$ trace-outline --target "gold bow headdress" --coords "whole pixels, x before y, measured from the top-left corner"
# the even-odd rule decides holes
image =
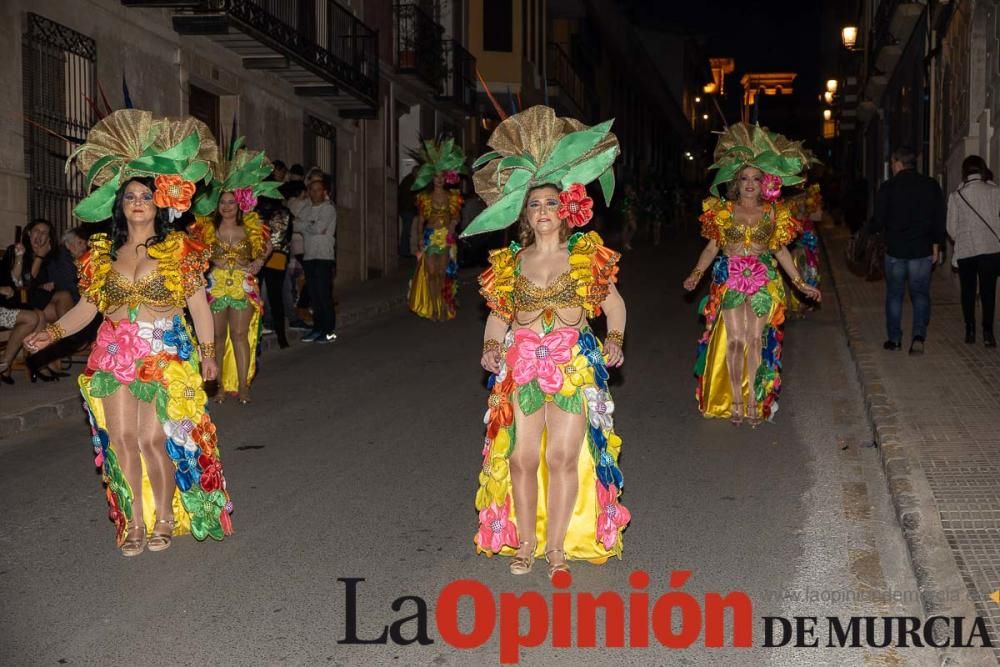
[[[741,122],[729,126],[720,137],[714,153],[714,164],[708,168],[717,170],[709,190],[719,197],[718,185],[731,181],[747,166],[755,167],[765,173],[780,177],[783,185],[794,185],[805,180],[800,174],[812,163],[819,162],[802,145],[802,141],[792,141],[783,136],[756,125]]]
[[[606,203],[610,204],[615,184],[612,166],[620,151],[617,138],[610,131],[613,120],[589,127],[572,118],[558,117],[553,109],[539,105],[508,117],[499,124],[487,144],[493,150],[480,157],[472,166],[478,170],[473,177],[476,193],[487,203],[487,208],[478,215],[462,233],[462,237],[504,229],[519,218],[528,190],[543,185],[553,185],[562,191],[575,182],[584,185],[599,180]]]
[[[218,160],[218,149],[211,132],[205,124],[193,117],[181,118],[154,117],[152,112],[134,109],[121,109],[108,114],[91,129],[84,144],[74,150],[67,160],[67,171],[74,162],[84,175],[87,190],[94,188],[74,209],[74,215],[84,222],[99,222],[111,217],[115,196],[122,183],[133,177],[171,177],[171,187],[182,189],[185,196],[172,196],[172,201],[188,201],[199,181],[211,182],[210,164]]]
[[[437,140],[430,139],[421,141],[420,150],[410,151],[411,156],[422,163],[410,190],[416,191],[424,189],[438,173],[469,173],[465,163],[465,156],[460,146],[456,145],[453,138]]]
[[[196,215],[209,215],[215,212],[220,197],[225,192],[234,192],[237,196],[237,202],[245,214],[256,205],[257,197],[282,198],[278,190],[282,183],[274,180],[266,180],[273,170],[273,166],[262,151],[252,151],[243,147],[244,138],[240,137],[232,141],[224,156],[220,155],[218,161],[212,164],[213,180],[207,189],[195,199],[193,210]]]

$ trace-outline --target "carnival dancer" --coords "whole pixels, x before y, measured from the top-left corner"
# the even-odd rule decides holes
[[[171,231],[171,221],[189,208],[198,182],[207,176],[218,149],[206,125],[192,118],[177,120],[155,118],[147,111],[128,109],[111,113],[92,128],[85,143],[70,155],[95,190],[74,208],[75,216],[88,223],[110,219],[111,234],[93,234],[88,251],[79,259],[80,302],[56,322],[25,339],[28,346],[36,351],[85,327],[99,311],[105,317],[79,383],[88,411],[96,464],[101,470],[119,547],[125,557],[168,548],[173,537],[190,532],[197,539],[221,539],[232,531],[229,514],[233,511],[223,474],[215,428],[205,408],[206,398],[201,382],[216,377],[213,322],[206,295],[204,273],[208,267],[208,249],[182,232]],[[184,308],[190,310],[197,340],[185,319]]]
[[[464,154],[454,143],[454,138],[441,141],[427,140],[423,142],[418,157],[423,163],[416,176],[411,190],[419,191],[416,197],[418,215],[414,222],[412,247],[417,247],[417,266],[410,284],[408,300],[410,309],[421,317],[438,321],[450,320],[456,316],[457,273],[458,267],[457,258],[456,227],[460,219],[463,200],[459,191],[452,186],[458,185],[461,173],[467,172]]]
[[[819,183],[813,183],[802,193],[793,197],[789,201],[793,216],[801,223],[802,231],[789,247],[789,251],[798,270],[805,283],[818,289],[820,284],[818,237],[815,225],[823,219],[822,198]],[[813,305],[799,298],[795,290],[789,288],[786,282],[786,306],[789,312],[801,317],[813,309]]]
[[[490,253],[490,267],[480,277],[481,292],[491,310],[485,329],[481,366],[491,373],[482,467],[476,501],[480,524],[475,540],[478,553],[511,555],[510,573],[527,574],[537,555],[547,558],[549,576],[568,569],[567,560],[579,559],[599,563],[622,553],[622,533],[631,516],[619,500],[623,483],[618,461],[622,442],[614,429],[614,403],[607,388],[608,368],[622,365],[626,307],[615,286],[620,254],[605,247],[597,233],[575,231],[591,220],[593,203],[584,186],[597,179],[608,203],[615,187],[611,167],[620,150],[615,135],[610,132],[611,120],[590,128],[573,119],[557,117],[550,107],[536,106],[502,120],[487,143],[493,150],[476,161],[475,190],[489,206],[463,231],[463,236],[503,229],[518,220],[520,241]],[[608,330],[603,346],[588,323],[604,311]]]
[[[199,216],[189,232],[211,249],[211,267],[209,274],[208,302],[213,313],[217,362],[220,369],[219,388],[215,401],[222,404],[227,394],[237,395],[241,404],[250,403],[249,389],[256,372],[256,351],[261,331],[262,298],[257,276],[272,249],[269,229],[254,210],[258,197],[280,198],[279,181],[265,180],[272,170],[263,153],[243,149],[241,138],[232,143],[224,158],[213,165],[214,177],[210,188],[195,200],[194,211]]]
[[[713,195],[703,201],[702,235],[709,239],[693,271],[683,282],[684,289],[693,291],[705,272],[712,266],[712,284],[698,311],[705,316],[706,328],[699,342],[695,373],[698,380],[696,395],[701,413],[707,417],[729,418],[735,425],[747,418],[752,426],[774,417],[780,385],[782,328],[784,317],[784,290],[778,271],[778,264],[790,277],[794,286],[809,298],[820,301],[821,292],[803,281],[786,247],[801,230],[787,206],[779,200],[781,185],[802,182],[799,174],[810,160],[799,143],[760,127],[741,123],[730,126],[719,139],[712,168],[718,170],[710,187]],[[719,198],[718,185],[729,182],[727,198]]]

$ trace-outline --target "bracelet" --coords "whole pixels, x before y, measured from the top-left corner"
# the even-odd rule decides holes
[[[486,354],[488,352],[499,352],[501,348],[500,342],[494,339],[489,339],[484,342],[483,347],[483,354]]]
[[[694,277],[699,278],[704,274],[704,270],[696,267],[691,271],[691,276]]]
[[[65,337],[66,333],[65,329],[57,323],[51,323],[45,327],[45,331],[49,336],[51,341],[55,342]]]
[[[803,288],[808,286],[806,282],[800,277],[797,277],[792,280],[793,285],[799,289],[803,289]]]
[[[216,355],[216,344],[213,342],[206,343],[200,343],[198,347],[202,358],[206,358],[209,357],[214,358]]]
[[[612,342],[616,344],[620,347],[623,347],[624,341],[624,333],[619,330],[612,330],[607,333],[605,340],[607,344]]]

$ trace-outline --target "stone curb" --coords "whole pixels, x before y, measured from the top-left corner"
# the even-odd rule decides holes
[[[0,441],[23,432],[59,420],[78,418],[83,422],[85,414],[82,407],[82,399],[76,392],[71,396],[29,408],[17,414],[0,416]],[[398,311],[406,307],[408,302],[405,289],[401,289],[399,294],[338,315],[338,330],[346,329]],[[277,348],[277,338],[273,335],[268,335],[261,338],[260,345],[262,354]],[[290,340],[297,341],[307,332],[289,329],[287,333]]]
[[[887,393],[875,355],[882,353],[881,347],[873,349],[871,342],[863,340],[859,323],[838,287],[838,276],[845,268],[836,265],[830,258],[831,247],[823,242],[824,259],[830,270],[830,281],[837,295],[838,306],[863,396],[865,410],[879,454],[893,506],[908,549],[911,566],[915,576],[925,617],[938,615],[971,619],[977,615],[975,605],[964,595],[957,602],[951,599],[955,592],[967,590],[944,532],[936,502],[920,461],[898,435],[898,415],[896,405]],[[988,649],[964,649],[944,648],[938,650],[941,665],[997,665],[997,660]]]

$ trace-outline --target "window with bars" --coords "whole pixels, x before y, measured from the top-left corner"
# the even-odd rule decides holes
[[[304,166],[307,171],[314,166],[319,167],[328,175],[330,196],[332,200],[337,201],[336,144],[336,129],[333,125],[312,116],[306,116],[303,147]]]

